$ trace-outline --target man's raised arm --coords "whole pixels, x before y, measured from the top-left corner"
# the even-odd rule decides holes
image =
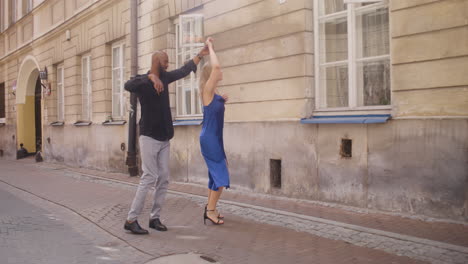
[[[203,58],[205,56],[209,54],[209,52],[208,47],[203,47],[200,51],[193,59],[184,64],[181,68],[168,72],[167,73],[169,83],[183,78],[188,75],[191,71],[196,72],[197,68],[197,66]]]

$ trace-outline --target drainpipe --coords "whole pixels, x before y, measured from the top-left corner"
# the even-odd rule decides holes
[[[138,174],[137,156],[136,149],[136,139],[137,135],[136,130],[137,100],[137,96],[133,93],[131,93],[130,98],[129,128],[128,135],[128,149],[126,163],[130,176],[137,176]],[[133,77],[137,75],[138,71],[137,34],[138,29],[137,24],[138,17],[137,10],[138,6],[137,5],[138,0],[130,0],[130,16],[131,14],[130,23],[130,31],[131,45],[130,49],[131,63],[131,76]]]

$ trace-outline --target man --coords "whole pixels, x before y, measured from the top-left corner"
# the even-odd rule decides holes
[[[168,85],[173,82],[187,76],[191,71],[196,72],[197,66],[202,58],[209,53],[207,48],[205,47],[191,60],[179,69],[172,71],[166,71],[169,64],[168,57],[165,52],[159,51],[153,54],[151,70],[147,74],[139,75],[125,83],[125,89],[130,92],[134,93],[138,96],[141,107],[140,132],[139,143],[142,162],[142,167],[143,173],[136,194],[125,222],[124,229],[130,231],[135,234],[148,234],[148,231],[140,226],[137,219],[144,206],[145,198],[149,189],[154,185],[155,189],[153,200],[153,204],[150,216],[149,227],[161,231],[167,231],[167,227],[160,221],[160,213],[162,205],[165,199],[169,181],[169,155],[170,145],[169,140],[173,138],[174,132],[169,101],[169,94]]]

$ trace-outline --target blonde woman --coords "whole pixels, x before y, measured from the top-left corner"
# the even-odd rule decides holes
[[[200,141],[201,151],[207,165],[209,178],[208,187],[208,202],[204,212],[204,224],[208,218],[215,225],[224,224],[223,218],[215,208],[222,192],[223,188],[230,188],[229,175],[223,141],[223,134],[225,103],[228,99],[226,95],[222,96],[217,93],[218,82],[222,80],[222,73],[221,68],[213,47],[213,38],[208,38],[205,43],[209,50],[210,58],[210,64],[206,64],[203,68],[200,80],[200,90],[203,107],[203,125],[200,136]]]

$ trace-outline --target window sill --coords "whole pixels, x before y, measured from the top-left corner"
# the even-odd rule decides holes
[[[93,122],[87,121],[78,121],[73,124],[76,126],[90,126],[92,123]]]
[[[381,115],[375,114],[377,115],[347,115],[325,116],[313,116],[309,118],[304,118],[300,120],[301,124],[363,124],[382,123],[386,123],[391,117],[391,115]]]
[[[194,120],[177,120],[173,122],[173,126],[189,126],[194,125],[198,126],[201,125],[203,120],[201,119],[198,119]]]
[[[64,126],[64,122],[62,121],[55,121],[49,124],[52,126]]]
[[[318,109],[314,110],[313,115],[316,116],[328,116],[326,115],[335,116],[340,115],[344,116],[351,115],[384,115],[391,114],[392,107],[389,105],[385,106],[370,106],[364,107],[342,108],[326,108]]]
[[[126,124],[126,121],[124,120],[118,120],[114,121],[104,121],[102,124],[102,125],[107,126],[111,126],[122,125]]]

